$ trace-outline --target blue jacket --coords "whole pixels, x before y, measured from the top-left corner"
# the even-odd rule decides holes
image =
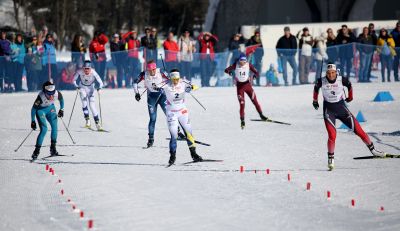
[[[45,65],[49,63],[52,64],[56,64],[56,50],[53,43],[52,43],[47,40],[45,40],[43,44],[44,50],[44,52],[42,56],[42,65]],[[50,57],[50,62],[49,60]]]
[[[24,61],[26,50],[24,42],[23,42],[19,44],[17,43],[13,43],[11,44],[11,48],[13,52],[11,58],[12,56],[12,61],[17,62],[21,64],[24,64]]]
[[[395,29],[393,29],[391,33],[392,36],[395,42],[395,47],[400,47],[400,32]]]
[[[12,51],[10,46],[11,44],[9,40],[5,39],[0,39],[0,56],[11,55]]]

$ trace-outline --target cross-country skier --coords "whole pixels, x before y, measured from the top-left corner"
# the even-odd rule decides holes
[[[46,120],[50,123],[51,129],[51,138],[50,155],[52,156],[59,155],[56,149],[57,135],[57,117],[63,117],[64,113],[64,101],[61,92],[55,89],[55,85],[48,81],[43,84],[42,90],[38,95],[32,107],[31,112],[31,128],[35,131],[37,127],[35,119],[36,118],[40,127],[40,132],[37,138],[36,142],[35,149],[32,155],[32,161],[36,160],[40,152],[41,147],[45,136],[48,129]],[[58,99],[60,104],[60,108],[57,114],[54,104],[55,99]]]
[[[233,64],[225,69],[225,73],[234,76],[237,88],[237,96],[239,101],[240,107],[240,112],[241,128],[243,129],[245,126],[245,111],[244,113],[245,105],[245,99],[244,92],[248,95],[255,106],[258,113],[261,119],[265,121],[269,119],[263,115],[262,110],[259,104],[254,90],[252,86],[252,81],[251,72],[253,72],[253,78],[259,78],[259,73],[254,67],[254,66],[247,62],[247,58],[245,54],[241,53],[237,61]]]
[[[148,125],[148,137],[147,148],[153,146],[154,142],[154,137],[155,127],[157,116],[157,112],[158,104],[161,108],[165,115],[166,113],[166,99],[165,94],[161,89],[166,86],[169,80],[167,73],[162,72],[159,67],[157,68],[156,64],[153,60],[149,60],[147,64],[147,70],[140,73],[138,77],[135,81],[133,85],[136,100],[140,101],[141,97],[138,88],[138,84],[142,81],[144,81],[144,84],[147,90],[147,98],[148,110],[150,119]],[[178,131],[179,138],[184,138],[184,135]]]
[[[194,88],[189,82],[185,82],[180,79],[180,74],[177,69],[173,69],[170,73],[170,79],[171,83],[166,87],[164,89],[167,101],[166,110],[168,126],[170,133],[171,137],[169,145],[170,153],[169,165],[173,165],[176,159],[177,139],[177,134],[179,125],[181,125],[186,135],[187,139],[187,143],[189,147],[190,153],[192,158],[194,162],[202,161],[202,157],[196,153],[195,141],[192,134],[192,130],[189,118],[189,113],[186,107],[185,102],[185,93],[190,91]]]
[[[357,120],[345,105],[345,101],[350,103],[353,99],[353,92],[351,83],[348,78],[337,75],[336,64],[328,64],[327,67],[326,76],[318,78],[317,82],[315,83],[313,97],[313,106],[317,111],[319,107],[318,98],[319,90],[321,87],[324,101],[323,102],[323,108],[324,120],[328,135],[328,141],[327,145],[328,149],[328,167],[331,171],[334,167],[334,154],[336,134],[335,121],[339,119],[357,135],[362,139],[374,156],[385,157],[385,153],[376,149],[375,148],[369,137],[363,130]],[[348,97],[345,96],[344,87],[348,88]]]
[[[97,72],[93,69],[89,60],[86,60],[83,65],[82,69],[78,70],[74,77],[74,84],[79,92],[82,103],[82,107],[84,115],[86,121],[85,128],[91,128],[91,125],[89,115],[89,111],[88,106],[89,106],[95,121],[96,128],[100,131],[104,130],[99,122],[99,116],[96,108],[95,99],[95,81],[97,81],[98,85],[97,89],[98,93],[103,86],[103,82]],[[78,82],[79,79],[79,84]]]

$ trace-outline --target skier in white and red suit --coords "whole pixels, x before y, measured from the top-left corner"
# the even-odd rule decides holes
[[[239,57],[238,61],[233,64],[225,69],[225,73],[234,76],[237,88],[237,94],[240,105],[240,117],[242,130],[245,125],[244,117],[245,119],[245,114],[244,110],[245,106],[245,102],[244,93],[248,95],[255,106],[258,113],[261,119],[265,121],[269,119],[263,115],[262,110],[259,104],[254,90],[252,86],[252,79],[253,77],[257,78],[259,77],[259,73],[254,67],[254,66],[247,62],[247,58],[245,54],[241,53]],[[254,74],[251,78],[251,72]]]
[[[334,156],[336,133],[335,121],[338,119],[360,137],[367,146],[373,155],[383,157],[387,154],[383,152],[376,150],[368,135],[364,132],[356,118],[353,115],[346,106],[345,101],[350,103],[353,99],[353,91],[351,83],[348,78],[337,75],[336,64],[328,64],[327,67],[326,76],[318,79],[314,86],[313,99],[313,106],[317,111],[319,107],[318,100],[319,89],[321,88],[324,101],[323,102],[323,112],[325,125],[328,133],[328,167],[331,171],[334,167]],[[346,98],[344,87],[348,88],[348,97]]]

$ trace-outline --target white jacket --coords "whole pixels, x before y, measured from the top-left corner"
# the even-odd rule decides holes
[[[313,40],[312,36],[310,35],[302,37],[300,34],[298,37],[299,40],[303,39],[303,42],[301,50],[301,55],[307,56],[311,56],[312,54],[312,46],[306,43],[307,42],[309,42]]]
[[[195,42],[193,39],[189,38],[190,39],[185,39],[184,37],[180,37],[178,41],[178,46],[180,51],[178,55],[179,60],[182,61],[189,62],[193,61],[193,54],[195,51]]]
[[[318,37],[314,40],[316,41],[316,46],[317,50],[315,56],[316,59],[320,61],[328,59],[326,42],[324,38],[322,37]]]

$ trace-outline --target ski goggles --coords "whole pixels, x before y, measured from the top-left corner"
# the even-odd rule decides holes
[[[48,85],[47,87],[46,85],[44,89],[46,94],[50,95],[54,95],[55,93],[55,85]]]
[[[147,68],[148,70],[152,70],[156,69],[156,63],[149,63],[148,65],[147,63]]]

